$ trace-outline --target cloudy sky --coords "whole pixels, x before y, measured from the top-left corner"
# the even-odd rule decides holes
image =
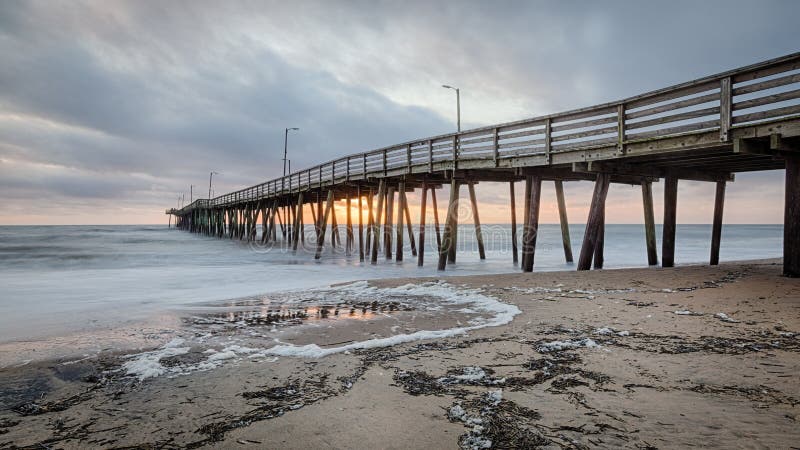
[[[128,2],[0,1],[0,187],[3,203],[0,224],[164,223],[164,209],[175,205],[192,183],[205,197],[210,169],[220,172],[213,187],[217,194],[280,176],[284,127],[300,127],[300,131],[290,135],[290,158],[297,169],[340,156],[455,129],[454,97],[441,83],[453,84],[462,88],[462,120],[465,128],[540,115],[609,101],[797,51],[800,38],[798,1],[519,1],[337,1],[223,2],[142,0]],[[724,220],[730,223],[781,223],[783,172],[741,175],[730,187]],[[709,223],[714,186],[701,183],[681,184],[678,222]],[[641,223],[639,190],[613,186],[610,195],[608,222]],[[591,188],[590,183],[570,183],[566,189],[573,222],[583,222]],[[488,183],[478,186],[479,201],[507,206],[506,187]],[[549,185],[543,194],[542,222],[557,221]],[[501,208],[486,208],[485,222],[508,220]],[[658,200],[662,185],[654,188]]]

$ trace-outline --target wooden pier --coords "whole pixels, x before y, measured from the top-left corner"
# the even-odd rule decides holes
[[[513,263],[518,261],[516,227],[515,182],[525,182],[521,267],[526,272],[534,269],[542,183],[555,183],[566,261],[573,259],[562,183],[572,181],[594,181],[594,190],[577,265],[578,270],[602,268],[606,196],[612,184],[641,185],[648,264],[658,264],[651,183],[665,180],[661,266],[674,266],[677,196],[679,180],[715,182],[710,264],[718,264],[725,188],[737,172],[785,169],[784,274],[800,277],[800,52],[790,55],[610,103],[555,114],[415,140],[338,159],[211,199],[200,199],[180,209],[168,209],[179,228],[218,237],[272,243],[280,241],[295,252],[305,237],[304,205],[309,205],[315,232],[315,257],[320,259],[330,223],[330,244],[359,254],[361,260],[376,263],[380,254],[389,259],[403,260],[405,235],[420,267],[424,263],[426,210],[429,195],[434,214],[439,270],[455,262],[461,185],[467,186],[480,258],[486,258],[474,187],[481,182],[509,182]],[[415,237],[406,194],[419,189],[422,194],[418,233]],[[446,213],[440,230],[436,193],[444,184],[451,187]],[[334,203],[343,199],[347,201],[345,244],[341,241]],[[357,202],[357,229],[351,217],[351,201]]]

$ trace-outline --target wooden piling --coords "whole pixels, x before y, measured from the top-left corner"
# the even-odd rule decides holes
[[[513,263],[516,265],[518,261],[517,228],[516,214],[516,210],[515,187],[515,181],[509,182],[510,192],[511,225],[511,239],[512,253]]]
[[[337,244],[341,246],[341,242],[340,237],[338,230],[338,223],[336,215],[335,200],[334,201],[334,205],[331,211],[331,248],[335,249]]]
[[[528,216],[526,221],[526,225],[523,236],[522,268],[524,272],[532,272],[534,264],[536,243],[538,232],[538,227],[541,192],[541,176],[537,175],[531,175],[526,178],[526,191],[528,191],[530,196],[525,200],[528,204]]]
[[[566,263],[573,263],[573,255],[571,247],[571,243],[568,219],[563,186],[563,182],[559,179],[554,181],[558,207],[563,246]]]
[[[785,199],[784,222],[783,265],[783,275],[790,277],[800,277],[800,157],[796,154],[786,154],[785,159],[786,168],[785,171]]]
[[[371,247],[371,243],[373,228],[374,221],[373,206],[373,200],[374,194],[372,188],[369,188],[367,198],[367,224],[365,240],[365,258],[367,258],[369,254]]]
[[[597,240],[595,244],[594,257],[594,261],[593,263],[594,269],[602,269],[604,262],[604,246],[605,224],[605,202],[603,202],[600,208],[600,215],[598,219],[598,223]]]
[[[405,198],[404,194],[405,188],[405,183],[401,181],[398,188],[398,210],[397,215],[396,244],[396,249],[395,253],[396,259],[399,262],[403,260],[404,253],[403,244],[403,236],[405,232],[404,221]]]
[[[437,246],[437,253],[441,246],[441,237],[440,224],[438,212],[438,208],[436,196],[436,188],[431,186],[430,190],[433,210],[434,216],[434,222],[436,238]]]
[[[333,208],[334,198],[334,193],[333,189],[328,190],[327,202],[323,219],[320,222],[319,233],[317,237],[317,247],[315,257],[315,259],[320,259],[324,243],[324,237],[326,230],[327,223],[330,215]]]
[[[364,241],[363,211],[363,206],[361,188],[360,186],[357,187],[358,207],[358,240],[359,256],[359,260],[363,262],[365,260]]]
[[[726,181],[717,181],[716,186],[714,212],[712,230],[712,234],[710,260],[710,265],[719,265],[719,256],[721,237],[724,201],[726,185]]]
[[[456,215],[457,217],[459,182],[454,176],[451,182],[450,199],[448,205],[448,210],[445,222],[444,231],[440,247],[439,253],[438,270],[445,270],[451,251],[454,252],[455,244],[454,240],[455,236],[453,230],[454,226],[457,226]]]
[[[476,238],[479,253],[479,257],[482,261],[486,259],[484,244],[481,227],[474,185],[474,182],[470,181],[468,183],[468,188],[470,199],[473,218]]]
[[[411,249],[412,256],[417,257],[417,251],[415,239],[413,231],[413,227],[411,221],[410,211],[409,207],[409,203],[405,192],[400,192],[403,197],[405,219],[409,240],[410,249]]]
[[[648,261],[648,265],[658,265],[658,260],[654,214],[652,191],[652,182],[645,180],[643,180],[641,184],[642,189],[644,216],[644,221],[646,242]]]
[[[387,260],[392,260],[392,235],[394,204],[394,199],[395,187],[388,187],[386,195],[386,212],[384,224],[384,252]]]
[[[353,246],[354,236],[353,226],[351,214],[351,197],[348,191],[346,199],[346,241],[345,245],[346,255],[348,256],[351,254]]]
[[[610,179],[610,175],[606,173],[598,173],[596,178],[594,191],[590,208],[578,263],[578,270],[589,270],[591,267],[600,228],[599,224],[607,195]]]
[[[303,233],[300,231],[304,228],[303,219],[303,193],[301,190],[298,194],[296,205],[296,209],[294,229],[294,236],[292,244],[293,245],[292,249],[293,253],[296,253],[298,246],[300,240]]]
[[[427,185],[423,181],[421,193],[420,208],[419,231],[419,249],[417,255],[418,259],[417,263],[419,267],[422,267],[424,263],[425,239],[425,229],[426,209],[427,189]]]
[[[452,192],[451,195],[451,199],[455,198],[455,209],[452,214],[448,213],[448,219],[452,221],[451,228],[451,245],[449,246],[448,257],[448,263],[456,263],[456,256],[458,241],[458,210],[460,183],[456,183],[454,197]]]
[[[664,218],[662,242],[662,267],[674,267],[675,240],[676,230],[676,218],[677,198],[678,178],[672,175],[668,175],[665,179],[664,202]]]
[[[378,249],[380,244],[379,234],[381,217],[383,212],[383,206],[386,193],[386,181],[382,179],[379,184],[377,205],[376,209],[377,213],[374,218],[372,232],[372,243],[371,264],[377,264]]]

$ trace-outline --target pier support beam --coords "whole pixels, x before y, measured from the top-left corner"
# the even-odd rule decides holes
[[[365,260],[364,241],[363,211],[362,206],[363,206],[362,195],[360,185],[357,188],[357,195],[358,199],[357,203],[358,211],[358,240],[359,256],[359,260],[363,262]]]
[[[643,180],[641,184],[643,200],[644,222],[648,264],[652,266],[658,264],[658,258],[654,217],[654,212],[652,190],[652,182],[645,180]]]
[[[517,265],[518,261],[517,231],[516,210],[515,187],[515,182],[511,181],[509,184],[510,193],[511,225],[511,240],[513,264]]]
[[[427,194],[427,186],[423,181],[421,193],[420,209],[419,230],[419,248],[417,256],[418,258],[417,263],[418,267],[422,267],[424,263],[425,241],[426,208]]]
[[[565,261],[568,263],[573,263],[573,255],[572,253],[568,219],[566,208],[563,186],[563,182],[559,179],[554,181],[557,200],[563,245],[565,257]]]
[[[354,233],[351,212],[352,205],[351,204],[351,197],[349,191],[346,198],[346,244],[345,242],[346,255],[349,256],[352,252],[354,240]]]
[[[386,194],[386,212],[384,224],[384,249],[386,260],[392,260],[392,232],[393,222],[395,187],[388,187]]]
[[[459,183],[457,179],[453,178],[451,182],[450,198],[448,206],[448,210],[445,222],[444,231],[440,247],[439,253],[438,270],[445,270],[447,264],[450,259],[450,254],[455,252],[456,243],[455,242],[456,236],[453,228],[457,226],[457,216],[459,189]]]
[[[800,154],[785,155],[786,168],[785,175],[785,200],[784,223],[783,268],[784,275],[790,277],[800,277]]]
[[[474,223],[476,239],[478,247],[480,260],[486,260],[484,244],[481,227],[474,185],[474,182],[470,181],[468,184],[468,188],[470,199],[472,212]]]
[[[674,267],[675,240],[676,230],[676,220],[677,198],[678,178],[672,175],[668,175],[665,179],[664,202],[664,218],[662,242],[662,267]]]
[[[296,207],[295,222],[293,230],[294,232],[294,236],[292,244],[293,245],[292,249],[293,253],[296,253],[298,246],[299,242],[302,238],[302,231],[304,227],[303,220],[303,192],[301,191],[298,195]]]
[[[417,257],[417,251],[415,239],[413,231],[413,227],[411,222],[411,218],[408,200],[406,194],[403,190],[401,194],[403,197],[405,219],[411,252],[413,257]]]
[[[386,180],[381,180],[379,184],[377,205],[376,212],[377,212],[374,218],[372,232],[372,241],[371,264],[377,264],[378,249],[380,245],[380,241],[379,237],[381,217],[383,213],[383,206],[386,193]],[[371,210],[369,214],[373,214]]]
[[[333,208],[334,198],[334,192],[332,189],[328,191],[327,202],[325,210],[324,216],[320,222],[319,230],[317,238],[317,246],[316,250],[315,259],[320,259],[324,243],[324,237],[326,230],[327,223],[330,215]]]
[[[527,204],[527,217],[526,224],[523,235],[522,270],[525,272],[532,272],[534,264],[535,251],[538,229],[541,192],[541,176],[537,175],[533,175],[526,178],[526,191],[530,195],[525,200]]]
[[[452,220],[451,229],[451,245],[449,246],[448,257],[448,263],[456,263],[456,258],[458,239],[458,206],[460,194],[460,183],[456,183],[454,187],[455,191],[453,194],[451,191],[451,200],[455,198],[455,209],[452,214],[448,213],[448,219]]]
[[[403,237],[405,230],[404,223],[405,197],[404,193],[405,189],[405,183],[401,181],[398,188],[398,211],[397,215],[396,244],[396,261],[401,262],[403,259]]]
[[[606,173],[598,173],[596,178],[592,201],[590,208],[578,263],[578,270],[589,270],[591,267],[600,228],[601,215],[604,208],[610,181],[610,174]]]
[[[365,240],[365,258],[369,258],[373,229],[374,222],[373,203],[374,194],[372,188],[369,188],[367,198],[367,226]]]
[[[436,187],[431,187],[430,189],[434,218],[435,233],[436,233],[437,250],[441,248],[441,234],[436,195]]]
[[[712,229],[712,234],[710,260],[710,265],[719,265],[719,256],[721,237],[724,201],[726,185],[726,181],[717,181],[716,186],[715,201],[713,222]]]
[[[605,202],[602,203],[600,210],[600,215],[598,221],[598,225],[597,240],[595,244],[594,259],[593,265],[594,269],[602,269],[604,261],[604,246],[605,224]]]

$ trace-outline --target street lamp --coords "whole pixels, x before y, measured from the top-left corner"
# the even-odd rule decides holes
[[[286,176],[287,164],[287,160],[288,138],[288,133],[291,129],[292,130],[298,131],[300,129],[296,127],[293,127],[289,128],[285,128],[284,154],[283,163],[284,163],[283,168],[283,174],[284,178]]]
[[[212,179],[214,174],[215,174],[219,175],[220,173],[213,171],[210,172],[209,183],[209,187],[208,196],[209,202],[211,199],[211,195]]]
[[[442,85],[443,88],[455,90],[456,94],[457,102],[457,131],[459,132],[461,131],[460,122],[460,92],[459,88],[447,85]]]

